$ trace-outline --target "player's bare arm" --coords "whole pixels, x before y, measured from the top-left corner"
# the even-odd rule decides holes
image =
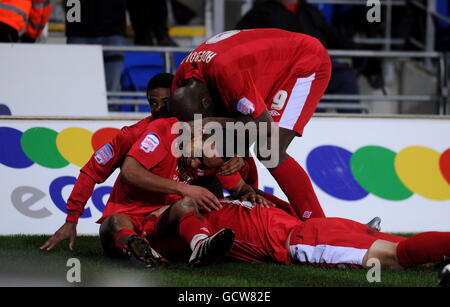
[[[127,156],[122,166],[121,171],[120,180],[124,183],[128,184],[149,192],[155,192],[169,194],[175,194],[192,198],[199,206],[208,211],[212,209],[217,210],[221,207],[220,203],[214,194],[202,187],[188,185],[165,178],[159,176],[149,171],[144,167],[135,159],[129,156]]]

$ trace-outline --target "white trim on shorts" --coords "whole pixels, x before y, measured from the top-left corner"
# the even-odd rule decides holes
[[[315,79],[315,73],[314,73],[308,77],[304,78],[298,78],[293,88],[290,96],[284,111],[279,122],[279,127],[285,128],[292,131],[299,118],[303,109],[311,89],[312,83]]]
[[[363,259],[368,249],[360,249],[351,247],[335,246],[322,244],[314,246],[303,244],[290,245],[291,254],[294,260],[304,263],[315,264],[353,264],[362,266]]]

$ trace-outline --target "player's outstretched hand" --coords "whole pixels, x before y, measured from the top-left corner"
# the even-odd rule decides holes
[[[211,212],[211,210],[219,210],[222,206],[216,196],[211,192],[205,188],[199,186],[189,185],[185,185],[184,189],[181,194],[186,197],[189,197],[195,201],[199,207],[200,210],[204,210],[207,212]]]
[[[240,197],[240,200],[243,201],[248,201],[252,203],[254,205],[260,205],[264,207],[269,208],[271,203],[263,197],[253,192],[248,192]]]
[[[247,184],[245,184],[241,189],[239,199],[242,201],[249,201],[254,205],[260,205],[264,207],[268,208],[272,205],[273,206],[275,205],[269,201],[263,197],[263,196],[256,193],[252,187]]]
[[[229,160],[224,163],[218,170],[218,174],[222,176],[227,176],[232,174],[240,170],[245,164],[244,160],[240,157],[234,156]]]
[[[65,222],[55,233],[55,234],[46,241],[40,248],[40,250],[44,250],[49,251],[53,249],[57,244],[63,240],[68,239],[69,241],[69,248],[72,252],[76,235],[76,223],[70,222]]]

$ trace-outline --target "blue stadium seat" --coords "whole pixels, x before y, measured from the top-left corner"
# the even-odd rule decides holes
[[[147,53],[139,52],[128,52],[125,53],[122,71],[121,80],[122,91],[138,92],[144,91],[145,93],[147,87],[148,81],[155,75],[164,71],[164,64],[162,56],[159,52],[151,52]],[[133,106],[127,105],[120,105],[118,110],[124,112],[129,111],[133,111]],[[144,106],[138,106],[138,112],[150,112],[150,107],[146,105]],[[132,99],[132,97],[123,97],[121,98]],[[147,99],[144,97],[140,97],[136,99]]]
[[[317,7],[323,14],[329,23],[330,23],[331,25],[333,16],[334,10],[334,5],[332,4],[311,4]]]
[[[4,104],[0,104],[0,115],[12,115],[10,110],[8,106]]]
[[[436,11],[442,15],[449,17],[450,13],[449,1],[437,1],[436,4]],[[448,29],[450,26],[449,24],[441,20],[438,19],[437,18],[439,27],[444,29]]]
[[[189,55],[189,53],[175,53],[173,54],[175,70],[173,73],[175,73],[176,70],[181,63],[183,61],[185,57]]]

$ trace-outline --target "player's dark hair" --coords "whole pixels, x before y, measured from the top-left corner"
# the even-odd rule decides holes
[[[151,90],[157,88],[167,88],[171,89],[174,76],[175,75],[168,73],[159,73],[152,77],[149,81],[147,87],[147,93]]]
[[[211,100],[207,86],[195,79],[189,79],[185,86],[180,87],[173,91],[167,103],[167,107],[169,112],[172,116],[176,117],[181,121],[190,121],[194,120],[195,114],[202,114],[206,117],[212,117],[214,114],[214,105]]]
[[[192,183],[192,185],[200,186],[207,189],[212,193],[219,199],[223,199],[224,197],[223,191],[223,187],[219,180],[217,179],[216,175],[210,175],[206,176],[200,177],[197,180]]]

